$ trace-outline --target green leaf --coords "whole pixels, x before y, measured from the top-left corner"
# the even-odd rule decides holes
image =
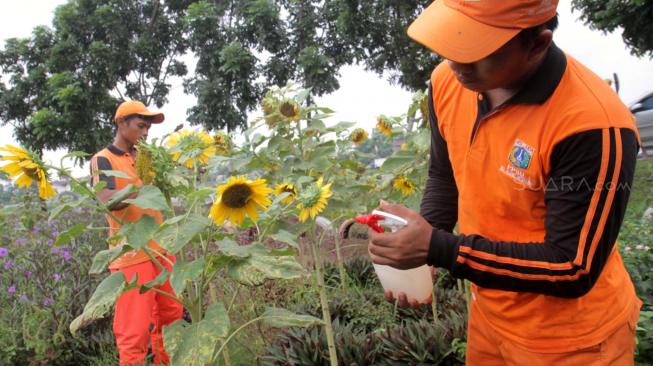
[[[301,265],[294,257],[284,256],[273,256],[269,255],[265,256],[256,255],[248,259],[252,266],[265,275],[266,278],[271,279],[294,279],[306,275],[306,272]]]
[[[110,208],[114,207],[116,205],[126,199],[134,190],[134,185],[130,184],[129,184],[111,196],[111,199],[107,202],[106,206]]]
[[[357,122],[340,122],[335,125],[327,129],[327,131],[334,132],[338,133],[348,129],[355,126]]]
[[[221,240],[217,243],[219,248],[223,253],[223,254],[231,257],[243,259],[248,258],[253,255],[267,255],[267,251],[263,245],[259,243],[256,243],[248,245],[240,245],[233,240],[228,238],[226,238]]]
[[[101,170],[96,174],[100,175],[104,175],[108,177],[114,177],[128,179],[133,178],[129,175],[121,171],[115,170]]]
[[[71,239],[82,233],[86,228],[86,224],[81,223],[74,226],[68,230],[63,232],[58,235],[55,241],[54,245],[57,247],[67,244],[71,241]]]
[[[303,315],[297,314],[282,308],[276,308],[268,307],[262,315],[266,324],[270,325],[270,326],[279,328],[286,327],[307,327],[315,325],[323,325],[323,320],[310,315]]]
[[[415,155],[412,153],[403,151],[399,151],[399,152],[392,156],[386,159],[380,169],[384,172],[391,172],[396,174],[402,170],[406,167],[415,162]]]
[[[67,158],[75,157],[76,158],[80,158],[89,156],[90,154],[87,153],[82,151],[75,151],[68,153],[61,158],[62,161]]]
[[[78,200],[73,202],[68,202],[61,204],[53,209],[47,221],[51,221],[55,219],[61,214],[68,211],[73,208],[77,207],[84,203],[87,199],[86,197],[82,197]]]
[[[129,287],[122,272],[114,272],[103,280],[98,286],[88,302],[85,306],[82,314],[75,318],[70,325],[70,332],[75,336],[79,330],[97,319],[104,317],[106,313],[112,309],[115,302],[122,292]]]
[[[172,325],[164,328],[164,342],[166,349],[171,357],[171,365],[198,366],[204,366],[210,363],[217,345],[222,340],[229,334],[230,322],[227,311],[222,303],[215,303],[208,306],[205,316],[202,320],[195,324],[189,325],[184,320],[179,320]]]
[[[158,229],[160,225],[156,222],[155,218],[149,215],[143,215],[136,223],[124,223],[117,235],[123,235],[127,238],[127,242],[133,249],[140,249],[146,246],[149,240],[153,239],[154,234]]]
[[[162,227],[155,235],[155,241],[163,248],[171,254],[175,254],[179,251],[198,234],[211,225],[211,220],[206,217],[195,214],[190,214],[187,218],[177,222],[175,224]]]
[[[264,283],[266,279],[266,276],[255,268],[254,266],[246,261],[242,261],[240,262],[234,263],[228,267],[227,274],[234,280],[243,285],[248,286],[258,286]]]
[[[295,248],[299,249],[299,245],[298,244],[295,240],[297,236],[290,233],[284,230],[280,230],[276,233],[269,236],[274,240],[288,244]]]
[[[135,199],[128,199],[124,200],[125,203],[132,204],[143,209],[161,210],[165,210],[168,208],[166,200],[164,196],[160,190],[155,186],[150,185],[146,185],[139,190],[138,195]]]
[[[204,267],[204,258],[200,258],[190,263],[179,261],[175,262],[172,273],[170,276],[170,282],[173,289],[176,294],[181,294],[185,287],[187,281],[192,281],[198,278],[202,274]]]
[[[163,285],[170,276],[170,272],[166,271],[168,270],[164,270],[159,273],[159,274],[155,279],[146,283],[142,285],[141,286],[139,292],[142,294],[148,291],[153,287]]]
[[[100,181],[94,186],[93,187],[93,192],[96,194],[107,186],[107,182],[105,181]]]
[[[110,249],[100,251],[95,255],[90,269],[88,274],[99,274],[104,272],[109,264],[121,255],[133,248],[127,245],[122,246],[118,246]]]

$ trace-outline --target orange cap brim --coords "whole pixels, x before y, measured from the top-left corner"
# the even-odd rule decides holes
[[[165,118],[163,113],[146,111],[148,112],[140,112],[137,114],[144,116],[150,117],[151,119],[151,123],[159,123],[163,122]]]
[[[521,31],[517,28],[504,28],[494,27],[480,22],[460,12],[445,5],[442,0],[435,0],[409,27],[407,33],[414,40],[432,50],[446,59],[461,63],[470,63],[478,61],[488,56],[505,44]]]

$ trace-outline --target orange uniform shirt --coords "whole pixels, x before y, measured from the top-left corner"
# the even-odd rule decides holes
[[[428,263],[447,268],[457,277],[467,278],[474,282],[473,293],[481,313],[495,331],[505,338],[536,352],[567,352],[598,344],[626,322],[641,305],[618,251],[616,239],[624,212],[634,169],[638,138],[632,115],[606,83],[571,57],[553,45],[540,69],[522,90],[503,105],[490,109],[481,94],[462,87],[446,62],[441,63],[432,74],[432,121],[433,135],[429,177],[421,212],[434,226]],[[457,221],[461,236],[448,233]]]
[[[110,146],[100,151],[92,157],[90,166],[93,185],[97,184],[101,180],[107,183],[107,189],[121,190],[130,184],[139,187],[143,185],[137,174],[131,154],[123,151],[112,145]],[[133,205],[129,205],[121,210],[112,211],[114,216],[124,222],[136,222],[144,215],[148,215],[153,216],[158,223],[162,223],[162,216],[160,212],[155,210],[143,209]],[[143,262],[150,260],[143,250],[133,250],[126,253],[111,263],[109,269],[116,269]],[[122,224],[111,217],[107,215],[106,216],[109,227],[109,237],[116,235]],[[103,170],[114,170],[122,172],[130,176],[130,179],[115,177],[111,177],[101,174]],[[155,241],[150,240],[147,246],[163,254],[167,254]],[[125,242],[111,243],[112,248]]]

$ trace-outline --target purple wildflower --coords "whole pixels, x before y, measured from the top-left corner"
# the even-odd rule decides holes
[[[9,269],[13,268],[13,263],[12,261],[8,259],[5,263],[4,265],[4,269],[7,270],[11,270]]]
[[[59,234],[59,232],[57,231],[53,231],[52,234],[52,238],[56,238]]]
[[[7,248],[1,247],[0,248],[0,257],[4,257],[8,255],[9,252]]]
[[[72,257],[71,253],[69,251],[63,250],[62,253],[63,259],[66,261],[68,261],[73,258]]]
[[[16,239],[15,242],[16,245],[24,245],[28,243],[29,241],[28,239],[24,238],[18,238],[20,239]]]
[[[45,300],[44,301],[43,305],[45,306],[49,306],[53,304],[54,302],[52,298],[48,298]]]
[[[59,254],[61,252],[61,248],[57,247],[53,247],[51,250],[53,254]]]
[[[55,282],[58,282],[61,278],[61,276],[57,273],[56,272],[53,276]]]
[[[13,285],[8,288],[8,293],[10,294],[14,294],[16,292],[16,288],[15,285]]]
[[[33,274],[31,271],[27,271],[26,270],[25,275],[27,278],[31,278]]]
[[[54,240],[52,239],[48,239],[47,242],[48,245],[52,246],[54,244]]]

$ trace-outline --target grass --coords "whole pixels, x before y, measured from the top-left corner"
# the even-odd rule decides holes
[[[639,220],[644,212],[647,208],[653,206],[653,159],[642,160],[637,160],[636,170],[630,197],[626,214],[626,220]]]

